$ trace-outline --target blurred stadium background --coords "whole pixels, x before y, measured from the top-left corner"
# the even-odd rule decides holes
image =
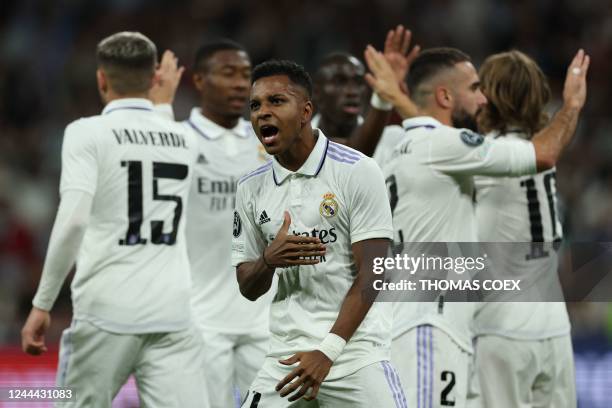
[[[53,384],[57,345],[62,328],[68,326],[71,316],[69,291],[66,285],[53,312],[53,324],[47,340],[53,349],[42,359],[25,356],[19,350],[19,332],[27,314],[39,277],[57,204],[62,132],[66,124],[80,117],[98,114],[102,108],[95,85],[95,45],[101,38],[119,30],[139,30],[154,40],[160,51],[171,48],[189,68],[196,48],[204,40],[225,35],[246,45],[255,64],[271,57],[295,59],[312,72],[325,52],[347,50],[362,58],[362,51],[369,42],[380,48],[387,30],[400,23],[412,29],[415,42],[424,47],[447,45],[467,50],[478,64],[489,54],[515,47],[535,58],[549,77],[558,102],[567,65],[577,49],[583,46],[592,57],[589,79],[589,95],[576,138],[558,167],[558,185],[561,193],[566,237],[574,241],[612,241],[612,40],[612,2],[608,0],[491,0],[367,1],[337,0],[318,1],[164,0],[1,0],[0,5],[0,384],[28,385]],[[611,407],[609,393],[612,388],[612,307],[605,303],[569,304],[572,320],[580,407]],[[184,76],[175,105],[176,117],[183,120],[195,100],[188,70]],[[117,407],[139,406],[130,382],[115,403]]]

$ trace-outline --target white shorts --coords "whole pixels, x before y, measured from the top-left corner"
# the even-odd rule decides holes
[[[292,403],[288,402],[288,397],[282,398],[275,388],[279,381],[292,371],[295,366],[289,367],[281,366],[275,358],[268,357],[249,390],[247,397],[243,403],[241,408],[317,408],[407,408],[406,402],[399,378],[391,365],[388,361],[377,362],[362,368],[354,373],[342,378],[323,381],[316,399],[308,402],[301,399]],[[275,372],[278,374],[273,376],[268,373]]]
[[[215,390],[210,396],[211,408],[229,408],[239,406],[241,399],[245,396],[249,386],[253,381],[263,365],[268,346],[268,336],[266,332],[250,334],[223,334],[204,329],[200,329],[204,345],[204,355],[203,366],[208,390]],[[239,396],[236,400],[234,386],[238,389]]]
[[[76,401],[57,405],[63,407],[110,408],[113,399],[130,375],[135,374],[141,407],[199,407],[208,407],[208,394],[205,387],[202,360],[202,341],[194,328],[176,332],[144,334],[117,334],[104,331],[86,321],[73,320],[72,325],[64,331],[61,338],[57,380],[57,386],[72,388],[76,395]]]
[[[391,354],[391,361],[397,370],[407,396],[408,406],[427,408],[454,406],[456,408],[466,407],[470,377],[472,356],[455,342],[447,333],[432,325],[422,325],[411,329],[392,341]]]
[[[470,404],[470,408],[487,407],[493,406],[501,408],[554,407],[572,408],[577,406],[573,353],[570,335],[561,336],[542,340],[519,340],[493,335],[477,336],[475,363],[477,379],[479,397]]]

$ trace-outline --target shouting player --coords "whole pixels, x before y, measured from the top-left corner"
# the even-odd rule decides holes
[[[576,407],[574,371],[569,320],[565,304],[558,302],[537,302],[521,303],[492,302],[481,305],[475,318],[476,350],[475,372],[479,381],[482,406],[511,407],[533,406],[544,407]],[[517,246],[526,252],[517,253],[508,249],[499,251],[503,258],[495,257],[490,258],[492,266],[506,276],[520,276],[526,273],[533,279],[548,281],[552,278],[558,282],[557,268],[558,258],[552,243],[560,243],[563,234],[556,203],[556,172],[554,168],[527,177],[506,177],[502,178],[480,177],[476,179],[478,236],[482,242],[530,242],[529,246]],[[480,68],[481,89],[489,101],[478,118],[480,128],[493,139],[529,140],[549,122],[545,109],[551,95],[547,80],[535,61],[519,51],[512,51],[490,56]],[[576,101],[574,109],[579,110],[585,98],[585,83],[589,60],[580,53],[577,62],[572,65],[566,81],[564,100]],[[580,92],[570,97],[576,87]]]
[[[270,312],[271,345],[266,361],[250,388],[243,408],[301,406],[304,399],[317,399],[321,407],[404,407],[405,403],[399,380],[388,362],[390,335],[389,304],[373,303],[374,297],[369,287],[372,276],[372,256],[384,256],[392,233],[391,216],[381,172],[373,160],[352,149],[332,142],[319,130],[313,130],[310,123],[313,109],[310,78],[301,66],[287,61],[270,61],[257,66],[253,71],[250,107],[253,127],[265,149],[274,159],[239,181],[234,225],[233,257],[241,292],[250,299],[255,299],[270,290],[274,275],[278,274],[278,286]]]
[[[76,396],[75,407],[110,407],[113,398],[131,374],[135,375],[142,405],[162,407],[207,407],[202,367],[202,340],[192,327],[189,299],[191,284],[185,237],[185,209],[191,181],[191,170],[197,155],[196,143],[183,127],[153,112],[153,103],[146,98],[155,78],[156,46],[141,33],[121,32],[102,40],[97,47],[97,84],[105,107],[101,115],[77,120],[66,128],[62,150],[61,199],[37,293],[33,301],[33,307],[22,331],[22,346],[26,352],[36,355],[46,351],[44,335],[50,323],[51,310],[62,284],[77,259],[76,273],[72,283],[73,319],[71,326],[62,334],[57,382],[58,386],[73,388]]]
[[[421,116],[403,121],[406,136],[392,152],[390,162],[384,169],[390,195],[395,231],[402,242],[468,242],[477,240],[476,225],[472,200],[475,175],[512,176],[531,174],[553,167],[574,132],[578,116],[584,102],[584,83],[576,80],[577,76],[567,78],[563,106],[550,124],[529,141],[505,138],[484,138],[471,130],[476,127],[476,115],[488,102],[480,89],[479,77],[468,56],[459,50],[448,48],[437,48],[422,52],[412,64],[408,78],[409,93]],[[473,352],[471,343],[474,306],[469,303],[456,303],[449,306],[441,298],[434,302],[415,303],[399,302],[394,315],[394,339],[392,347],[392,360],[397,367],[408,394],[409,404],[441,407],[450,405],[464,407],[467,399],[470,359]],[[365,78],[382,97],[392,102],[400,114],[408,118],[412,106],[406,94],[401,91],[393,77],[393,72],[381,53],[368,46],[366,59],[372,72]],[[569,69],[582,67],[583,54],[580,50]]]

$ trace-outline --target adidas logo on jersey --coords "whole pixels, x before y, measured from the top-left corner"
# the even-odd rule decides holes
[[[197,161],[198,164],[208,164],[208,161],[203,154],[199,154]]]
[[[265,210],[260,214],[259,221],[259,225],[263,225],[263,224],[271,221],[267,214]]]

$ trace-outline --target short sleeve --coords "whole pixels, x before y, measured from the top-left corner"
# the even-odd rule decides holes
[[[232,252],[232,265],[237,266],[242,263],[247,262],[251,262],[257,260],[262,253],[266,245],[260,229],[256,226],[254,215],[252,208],[252,201],[247,198],[249,191],[244,184],[239,184],[237,189],[236,198],[236,204],[233,221]]]
[[[442,172],[452,174],[503,176],[518,176],[536,173],[536,163],[535,150],[531,142],[525,140],[485,137],[477,133],[464,129],[449,131],[442,129],[431,135],[428,161],[430,166]]]
[[[392,239],[393,235],[392,217],[384,180],[381,170],[371,158],[363,158],[355,164],[350,174],[347,186],[348,190],[350,217],[350,236],[351,244],[368,239],[383,238]]]
[[[90,129],[81,121],[77,121],[70,124],[65,130],[62,148],[62,166],[60,184],[60,194],[68,190],[79,190],[94,195],[97,187],[98,171],[98,157],[94,137],[94,130]]]

